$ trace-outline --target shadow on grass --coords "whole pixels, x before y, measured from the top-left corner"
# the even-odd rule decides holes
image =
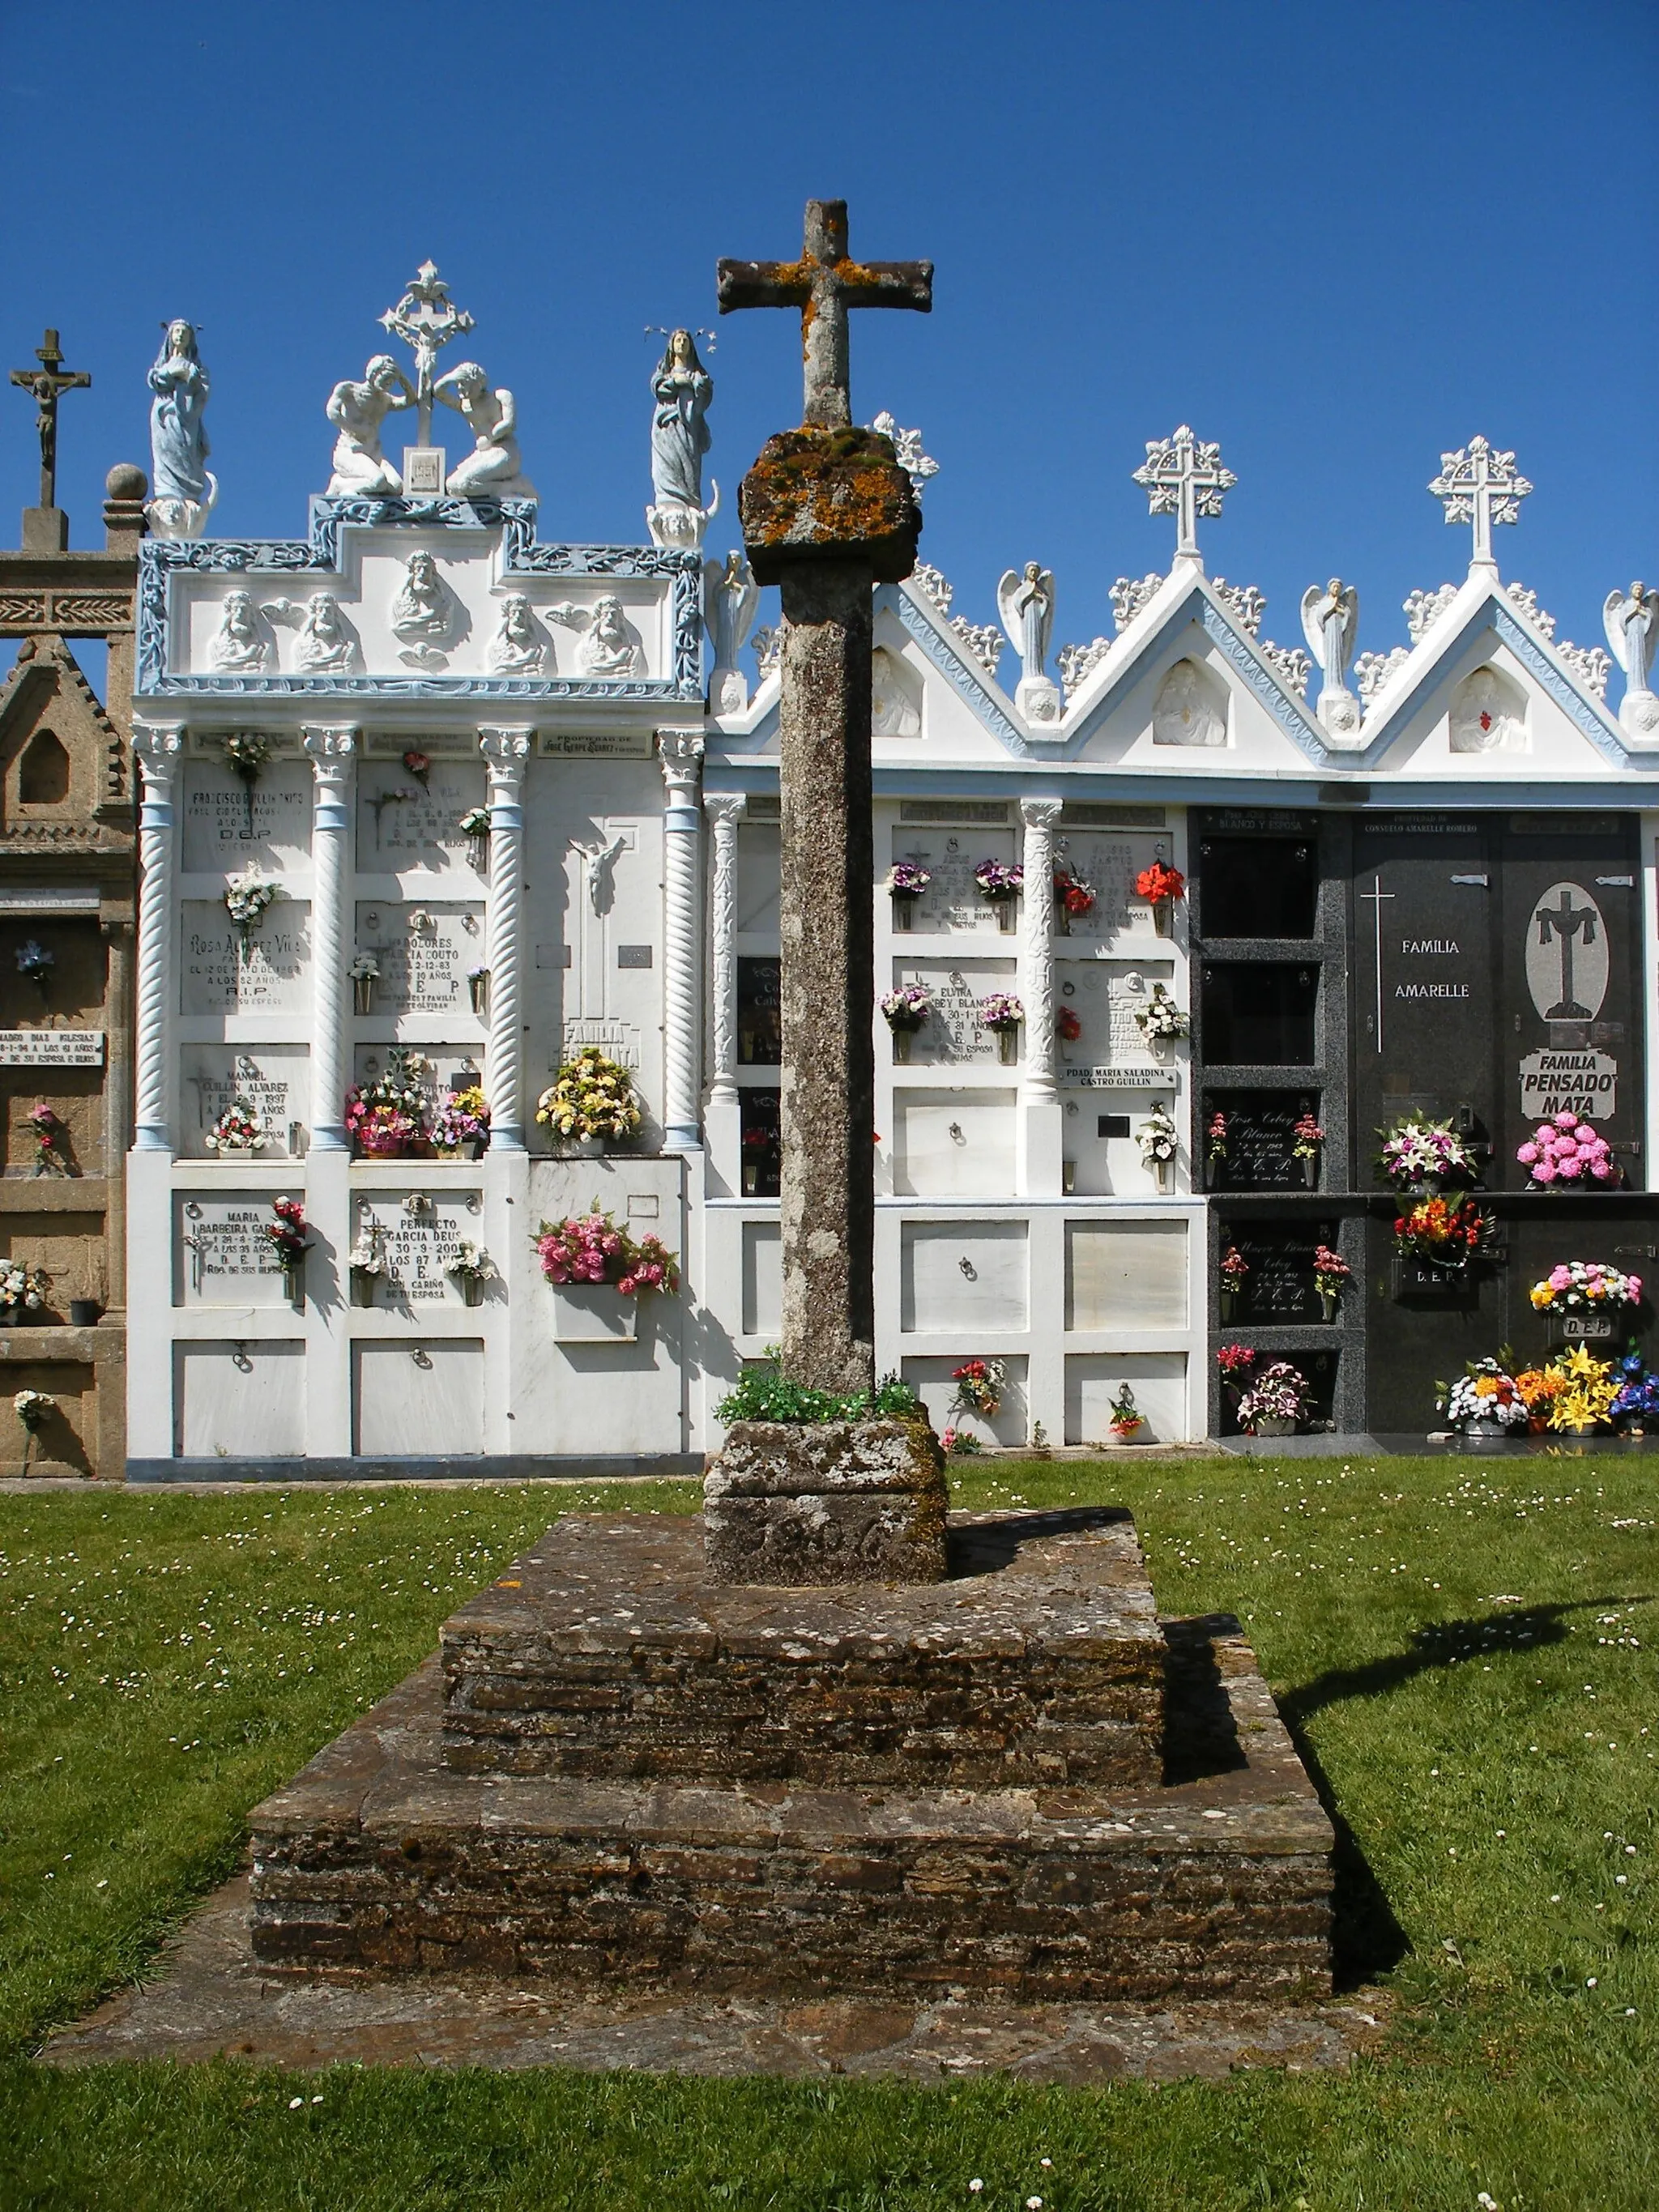
[[[1352,1990],[1391,1970],[1409,1949],[1407,1938],[1340,1807],[1306,1729],[1310,1721],[1329,1705],[1388,1694],[1431,1669],[1448,1668],[1468,1658],[1501,1652],[1529,1654],[1565,1642],[1568,1631],[1565,1615],[1608,1604],[1646,1601],[1601,1598],[1519,1608],[1482,1618],[1434,1622],[1413,1632],[1410,1649],[1354,1667],[1331,1669],[1276,1700],[1291,1740],[1334,1828],[1334,1942],[1335,1985],[1339,1992]]]

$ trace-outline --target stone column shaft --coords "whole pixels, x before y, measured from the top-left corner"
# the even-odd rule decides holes
[[[1022,1091],[1026,1101],[1049,1100],[1057,1096],[1055,1081],[1054,834],[1062,807],[1058,799],[1023,799],[1024,938],[1021,994],[1025,1012]]]
[[[140,890],[137,1011],[135,1149],[170,1152],[173,1149],[174,1038],[177,980],[174,957],[177,873],[173,792],[184,740],[181,727],[145,725],[135,728],[133,742],[143,782],[139,830]]]
[[[311,1053],[310,1144],[319,1152],[347,1152],[350,1148],[343,1117],[347,1076],[345,1060],[347,1000],[346,904],[352,848],[351,794],[356,738],[350,728],[305,728],[302,741],[313,770],[311,927],[313,998]]]
[[[658,732],[659,757],[669,795],[665,818],[665,956],[664,996],[665,1085],[663,1117],[667,1150],[693,1151],[701,1145],[699,1107],[701,981],[701,818],[697,801],[704,741],[696,733],[666,730]]]
[[[126,1305],[125,1187],[122,1164],[131,1138],[132,1069],[130,1046],[132,1018],[133,925],[126,917],[106,915],[100,926],[107,949],[105,1013],[106,1022],[104,1157],[107,1194],[105,1238],[106,1278],[106,1306],[118,1312]]]
[[[781,888],[782,1356],[785,1370],[799,1383],[842,1393],[872,1388],[874,1370],[873,1259],[872,828],[871,758],[872,578],[869,561],[822,559],[787,567],[781,578],[785,633],[781,725],[781,842],[785,861]]]
[[[738,835],[747,802],[742,793],[705,796],[703,805],[712,828],[713,854],[710,940],[712,974],[711,1003],[713,1044],[709,1091],[710,1101],[733,1102],[738,1097],[736,1030],[738,996],[736,919]]]
[[[526,729],[483,729],[479,737],[489,778],[490,866],[488,921],[489,981],[485,1088],[491,1110],[491,1150],[499,1152],[526,1151],[523,1066],[522,978],[524,922],[524,823],[522,791],[532,733]]]

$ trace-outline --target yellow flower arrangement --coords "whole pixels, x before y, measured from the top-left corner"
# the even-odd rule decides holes
[[[1618,1388],[1613,1374],[1613,1363],[1595,1360],[1581,1343],[1553,1363],[1562,1379],[1548,1414],[1548,1426],[1557,1430],[1581,1429],[1607,1419]]]
[[[607,1058],[597,1046],[584,1046],[572,1060],[558,1068],[553,1085],[539,1097],[536,1120],[564,1137],[624,1139],[638,1131],[642,1116],[633,1096],[631,1072]]]

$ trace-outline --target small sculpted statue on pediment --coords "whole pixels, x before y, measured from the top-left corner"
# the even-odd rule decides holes
[[[362,381],[343,380],[334,386],[325,411],[337,432],[328,496],[400,497],[404,491],[401,476],[384,455],[380,443],[386,415],[416,404],[416,392],[391,356],[380,355],[368,361]]]

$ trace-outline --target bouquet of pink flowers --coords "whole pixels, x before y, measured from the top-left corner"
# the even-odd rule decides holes
[[[1023,1003],[1018,996],[995,991],[979,1000],[979,1018],[982,1026],[994,1031],[1010,1031],[1017,1029],[1024,1018]]]
[[[543,1274],[554,1285],[611,1285],[625,1297],[656,1290],[676,1291],[679,1281],[678,1261],[653,1234],[636,1241],[595,1204],[586,1216],[568,1218],[556,1224],[542,1223],[534,1241]]]
[[[983,895],[992,900],[1006,900],[1019,896],[1023,890],[1023,866],[1018,864],[1007,865],[992,858],[981,862],[974,870],[974,880]]]
[[[916,898],[922,894],[932,881],[931,872],[916,864],[907,861],[896,861],[892,866],[889,888],[892,896],[904,898]]]
[[[1537,1127],[1533,1135],[1517,1149],[1516,1159],[1528,1169],[1531,1183],[1547,1188],[1564,1182],[1581,1182],[1587,1177],[1602,1184],[1619,1182],[1621,1173],[1607,1142],[1586,1120],[1565,1109]]]
[[[302,1202],[281,1195],[271,1201],[275,1220],[263,1225],[262,1232],[284,1268],[296,1267],[311,1244],[310,1228],[305,1216]]]

